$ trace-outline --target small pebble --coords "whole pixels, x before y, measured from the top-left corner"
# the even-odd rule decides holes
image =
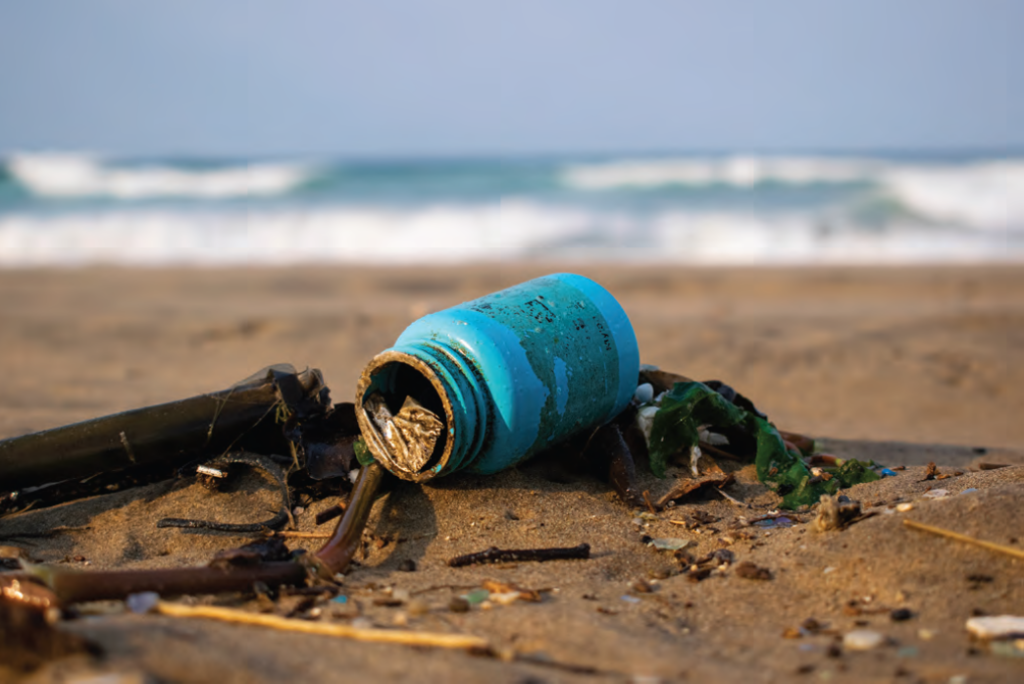
[[[407,627],[409,623],[408,615],[404,611],[400,611],[395,614],[392,621],[392,624],[397,627]]]
[[[411,559],[403,559],[398,566],[397,570],[404,572],[413,572],[417,570],[417,565],[415,561]]]
[[[644,404],[651,401],[654,395],[653,386],[649,383],[643,383],[637,387],[634,396],[634,401],[638,404]]]
[[[891,611],[890,615],[890,619],[897,622],[902,621],[908,620],[913,617],[912,613],[909,609],[905,608],[899,608]]]
[[[457,596],[451,598],[448,605],[449,611],[457,613],[464,613],[470,610],[470,602],[463,597]]]
[[[897,504],[896,509],[899,512],[907,512],[914,509],[914,504],[907,502]]]
[[[1007,615],[988,616],[972,617],[966,621],[966,630],[979,639],[990,639],[1013,638],[1024,634],[1024,617]]]
[[[620,599],[628,603],[640,603],[640,599],[636,597],[628,595],[622,595]]]
[[[297,517],[303,514],[305,510],[305,508],[301,506],[296,506],[293,510],[293,515]]]
[[[931,499],[938,498],[943,498],[949,494],[948,490],[944,489],[933,489],[926,492],[922,497]]]
[[[874,649],[886,642],[885,636],[875,631],[864,629],[859,629],[847,633],[843,638],[843,647],[849,650],[857,650],[862,651]]]
[[[421,616],[430,612],[430,607],[423,599],[414,598],[409,601],[407,608],[409,615],[414,616]]]
[[[928,641],[932,639],[937,635],[937,631],[931,629],[923,628],[918,630],[918,636],[921,640]]]
[[[638,593],[651,593],[653,589],[652,585],[644,579],[638,579],[631,583],[630,588]]]
[[[160,599],[159,593],[154,592],[141,592],[128,595],[125,602],[129,610],[134,613],[142,614],[147,613],[155,609]]]

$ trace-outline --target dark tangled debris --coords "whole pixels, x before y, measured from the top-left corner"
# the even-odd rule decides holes
[[[450,559],[447,563],[449,567],[460,567],[483,563],[494,563],[528,561],[544,562],[554,560],[590,559],[590,545],[585,542],[575,547],[514,550],[504,550],[493,547],[480,552],[463,555]]]

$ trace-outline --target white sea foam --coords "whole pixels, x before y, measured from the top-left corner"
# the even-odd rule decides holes
[[[883,175],[884,187],[900,204],[920,215],[940,222],[990,230],[1024,230],[1024,161],[999,161],[957,166],[911,166],[892,169]]]
[[[865,159],[736,156],[727,158],[623,161],[570,166],[563,173],[562,182],[575,189],[596,192],[624,189],[650,189],[668,186],[702,186],[721,185],[744,189],[767,183],[798,185],[847,183],[861,183],[873,185],[878,193],[927,221],[992,230],[1024,230],[1024,160],[924,164]]]
[[[622,160],[599,164],[573,165],[564,170],[563,181],[569,186],[583,190],[600,191],[623,188],[651,188],[669,185],[695,186],[720,185],[747,187],[769,182],[796,184],[821,183],[846,183],[870,180],[884,167],[886,163],[868,159],[733,156],[723,158],[659,159]]]
[[[287,193],[307,181],[314,171],[304,165],[259,163],[211,169],[190,169],[157,165],[124,167],[103,162],[91,156],[79,154],[19,154],[8,158],[7,163],[8,172],[27,189],[38,196],[58,198],[89,197],[106,197],[125,200],[177,197],[220,199],[248,196],[273,196]]]
[[[46,215],[29,213],[0,215],[0,267],[101,264],[135,265],[217,265],[327,263],[400,264],[547,259],[563,261],[588,260],[706,264],[924,263],[1024,261],[1024,238],[1020,233],[948,229],[909,224],[873,231],[802,214],[765,215],[757,213],[668,211],[648,216],[555,208],[521,201],[471,207],[444,204],[417,210],[366,208],[281,209],[256,212],[217,210],[107,210]]]

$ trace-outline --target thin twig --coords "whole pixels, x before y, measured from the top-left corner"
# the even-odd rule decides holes
[[[583,543],[576,547],[568,548],[555,548],[512,550],[505,550],[492,547],[484,551],[451,558],[447,563],[449,567],[461,567],[478,563],[489,563],[531,561],[543,562],[551,560],[586,559],[590,557],[590,544]]]
[[[158,613],[169,616],[214,619],[237,624],[255,625],[274,629],[348,638],[360,641],[458,649],[489,649],[489,643],[483,638],[469,635],[451,634],[368,628],[359,628],[343,624],[312,622],[307,620],[291,619],[273,615],[246,612],[241,610],[212,606],[189,606],[161,601],[155,606]]]
[[[333,537],[333,533],[308,532],[298,531],[285,531],[267,530],[264,534],[265,537],[296,538],[315,539],[329,539]]]
[[[978,539],[949,530],[906,519],[902,522],[910,528],[928,532],[936,535],[974,545],[979,546],[988,550],[1006,554],[1018,558],[1024,559],[1024,550],[1016,549],[1003,545]]]

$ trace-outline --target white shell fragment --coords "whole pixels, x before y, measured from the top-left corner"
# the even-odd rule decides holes
[[[948,495],[949,491],[945,489],[933,489],[926,492],[923,496],[925,498],[942,498]]]
[[[843,645],[846,650],[858,650],[862,651],[874,649],[884,644],[886,640],[885,636],[872,630],[860,629],[847,633],[843,638]]]
[[[654,396],[653,386],[649,383],[643,383],[638,386],[634,394],[634,402],[638,404],[644,404],[650,402]]]
[[[991,616],[973,617],[967,620],[966,625],[967,631],[977,638],[986,640],[1018,638],[1024,638],[1024,617],[1007,615]]]
[[[646,406],[639,410],[635,419],[637,426],[645,437],[645,441],[650,445],[651,432],[653,425],[654,417],[659,410],[659,406]]]
[[[690,464],[692,473],[695,478],[700,477],[698,466],[699,461],[702,455],[702,452],[699,446],[693,445],[690,450]]]

